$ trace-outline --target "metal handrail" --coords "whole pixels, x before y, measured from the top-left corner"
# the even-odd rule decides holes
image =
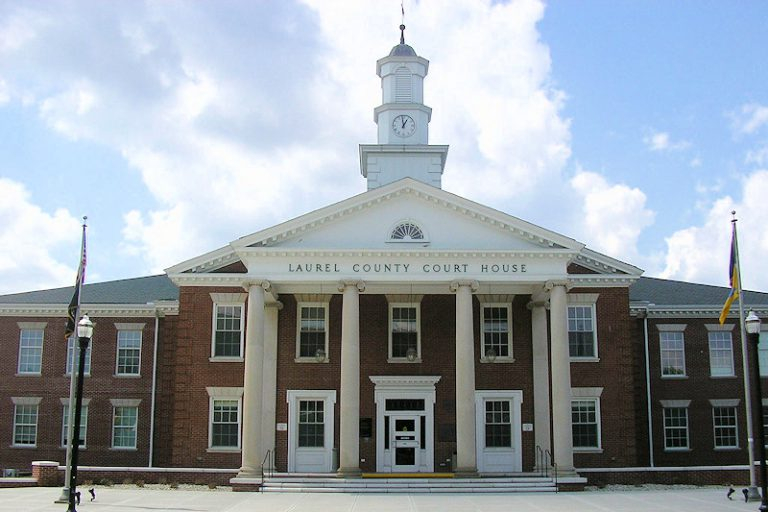
[[[553,479],[555,487],[555,491],[558,492],[558,472],[557,465],[554,461],[552,454],[549,449],[544,451],[545,457],[551,462],[547,466],[552,468],[553,472]]]
[[[267,465],[268,470],[270,479],[273,475],[273,470],[274,466],[272,463],[272,451],[268,449],[261,464],[261,481],[259,487],[260,492],[263,492],[264,485],[265,479],[265,465]]]

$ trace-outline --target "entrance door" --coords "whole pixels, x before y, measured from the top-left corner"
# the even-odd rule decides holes
[[[392,415],[389,422],[390,426],[390,442],[392,457],[392,472],[418,472],[420,468],[421,437],[422,437],[420,416],[416,415]]]

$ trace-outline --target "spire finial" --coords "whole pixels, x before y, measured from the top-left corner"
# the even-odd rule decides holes
[[[404,1],[401,1],[401,14],[402,14],[400,27],[401,33],[400,44],[405,44],[404,35],[405,26],[404,21],[405,14],[404,7]]]
[[[406,25],[402,24],[400,26],[401,33],[400,44],[405,44],[404,34],[405,26]]]

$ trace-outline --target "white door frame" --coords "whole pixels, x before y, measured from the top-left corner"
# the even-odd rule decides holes
[[[435,385],[440,380],[440,376],[369,376],[370,380],[375,384],[376,422],[376,472],[392,472],[393,452],[391,442],[389,450],[385,450],[385,438],[391,435],[384,429],[387,399],[423,399],[425,404],[424,411],[393,411],[392,415],[404,415],[425,416],[425,422],[424,431],[420,433],[424,438],[425,449],[420,451],[418,458],[420,462],[419,472],[434,472],[434,447],[435,443],[434,426]]]
[[[523,392],[519,390],[484,390],[475,392],[477,469],[481,473],[505,473],[522,471],[522,455],[521,442],[522,438],[521,405],[523,401]],[[511,423],[511,448],[485,448],[485,400],[508,400],[512,403],[510,407]]]
[[[297,461],[297,456],[302,456],[298,447],[298,405],[300,400],[322,400],[324,404],[324,444],[323,448],[301,449],[319,461],[317,472],[333,472],[334,424],[334,408],[336,400],[336,390],[287,390],[287,399],[289,412],[288,433],[288,472],[297,472],[297,465],[301,465],[301,461]]]

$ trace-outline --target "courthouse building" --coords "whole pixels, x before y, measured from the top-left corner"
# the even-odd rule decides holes
[[[696,471],[735,471],[742,480],[748,463],[741,339],[736,315],[720,326],[717,319],[728,289],[645,277],[639,268],[592,250],[578,241],[441,189],[449,146],[428,144],[431,109],[424,104],[423,87],[430,63],[402,41],[375,65],[382,84],[382,103],[374,109],[378,140],[359,146],[360,168],[367,191],[254,234],[169,268],[164,275],[85,285],[82,309],[96,324],[86,364],[81,465],[229,469],[241,479],[261,475],[263,461],[283,473],[330,473],[354,478],[364,473],[454,473],[459,476],[504,475],[537,471],[555,461],[561,477],[637,473],[625,479],[636,481],[655,468],[689,468],[694,481]],[[73,291],[68,288],[0,296],[0,343],[6,356],[0,362],[0,467],[23,469],[36,459],[64,462],[70,365],[74,341],[63,342],[66,308]],[[762,316],[768,315],[768,294],[745,292],[745,304]]]

